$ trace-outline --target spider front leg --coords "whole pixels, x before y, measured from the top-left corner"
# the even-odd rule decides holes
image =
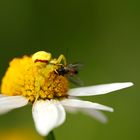
[[[56,61],[58,63],[56,64],[61,64],[62,60],[64,64],[65,67],[66,65],[66,59],[64,55],[62,54],[61,54]]]

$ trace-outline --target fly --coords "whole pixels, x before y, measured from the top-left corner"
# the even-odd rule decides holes
[[[82,65],[77,63],[78,64],[68,64],[67,66],[63,66],[63,64],[58,70],[57,68],[57,72],[59,75],[66,76],[69,80],[70,81],[75,84],[78,85],[82,86],[83,84],[83,83],[77,75],[79,73],[79,69],[83,66]]]

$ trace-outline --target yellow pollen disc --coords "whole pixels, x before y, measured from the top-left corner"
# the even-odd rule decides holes
[[[67,78],[61,75],[58,75],[57,71],[56,73],[56,69],[58,69],[59,65],[45,63],[41,62],[38,64],[36,65],[33,60],[32,57],[25,56],[22,58],[16,58],[11,61],[9,65],[9,67],[2,80],[1,91],[3,94],[8,95],[14,96],[15,95],[22,95],[26,97],[32,102],[39,99],[59,99],[65,97],[67,97],[68,86],[68,82]],[[42,63],[44,64],[42,65],[41,63]]]

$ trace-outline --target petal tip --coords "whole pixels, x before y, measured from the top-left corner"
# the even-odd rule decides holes
[[[107,108],[108,109],[102,111],[114,112],[114,109],[111,107],[106,106]]]
[[[114,112],[114,109],[112,108],[110,108],[110,112]]]
[[[134,83],[132,82],[126,82],[121,84],[124,84],[124,88],[130,87],[134,85]]]
[[[132,82],[128,82],[128,86],[133,86],[135,84]]]

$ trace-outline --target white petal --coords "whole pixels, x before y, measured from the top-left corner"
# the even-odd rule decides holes
[[[84,101],[76,99],[65,99],[61,101],[61,104],[67,107],[68,105],[68,107],[83,108],[87,108],[101,110],[112,112],[113,112],[113,109],[110,107],[102,105],[97,103],[93,103],[88,101]]]
[[[93,118],[94,118],[99,121],[103,123],[106,123],[107,122],[107,118],[104,114],[104,113],[101,112],[101,111],[93,109],[85,108],[78,108],[65,106],[65,110],[70,113],[74,113],[74,114],[78,112],[81,112],[92,117]]]
[[[79,110],[84,113],[85,113],[85,114],[90,116],[103,123],[106,123],[107,122],[107,118],[101,111],[93,109],[85,109],[83,108]]]
[[[64,109],[60,103],[58,102],[53,101],[55,100],[47,100],[45,101],[42,100],[35,102],[33,106],[33,110],[32,110],[34,122],[35,122],[35,126],[40,135],[44,136],[46,135],[52,130],[62,124],[65,120],[65,113]]]
[[[22,96],[9,96],[1,95],[0,98],[0,114],[6,113],[7,112],[13,109],[18,108],[24,106],[28,103],[28,99]]]
[[[134,84],[130,82],[126,82],[124,83],[119,83],[105,84],[93,86],[84,87],[78,88],[70,89],[68,93],[70,96],[84,96],[99,95],[109,93],[114,91],[129,87],[133,85]]]
[[[63,106],[59,103],[56,105],[59,115],[59,117],[57,121],[56,127],[60,126],[65,120],[66,118],[66,114]]]
[[[69,106],[64,106],[64,107],[66,111],[67,112],[76,114],[80,109],[78,108],[73,107]]]

